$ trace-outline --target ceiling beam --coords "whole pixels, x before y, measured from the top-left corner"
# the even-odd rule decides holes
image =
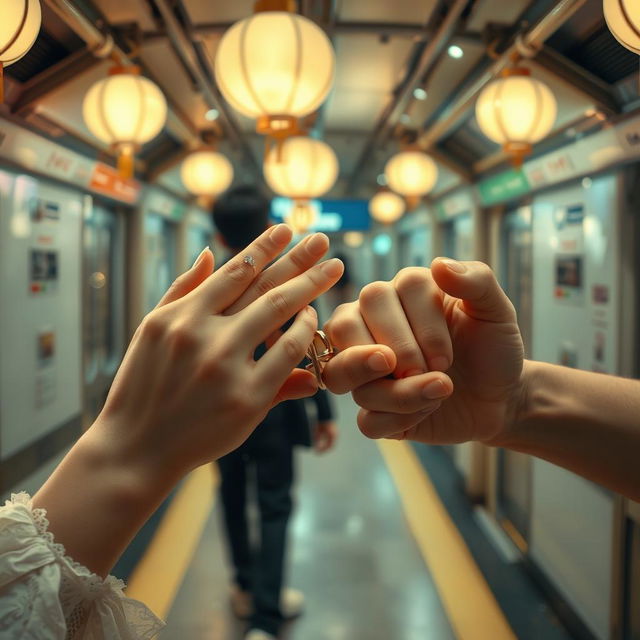
[[[193,37],[188,34],[176,16],[173,9],[167,0],[147,0],[157,8],[163,21],[173,48],[179,59],[196,84],[208,105],[218,110],[221,124],[230,142],[239,148],[241,155],[252,172],[261,180],[262,176],[261,168],[231,110],[227,104],[215,83],[213,73],[211,68],[204,69],[202,59],[204,57],[204,64],[210,67],[208,56],[204,56],[202,50],[199,51]]]
[[[39,103],[52,93],[58,90],[81,74],[92,69],[103,62],[88,48],[84,48],[71,54],[54,65],[37,74],[22,85],[20,94],[16,101],[11,105],[11,110],[20,116],[35,109]]]
[[[607,83],[552,48],[545,45],[531,62],[533,66],[550,73],[564,84],[569,87],[580,92],[593,102],[595,107],[609,115],[613,115],[621,112],[621,106],[615,98],[612,87]]]
[[[481,76],[463,89],[445,110],[440,118],[436,121],[430,127],[419,134],[418,141],[421,147],[427,151],[431,148],[464,118],[474,105],[477,97],[487,84],[502,72],[510,63],[513,57],[522,55],[523,50],[537,50],[554,33],[584,5],[587,0],[559,0],[533,27],[514,42],[497,60],[493,61]]]
[[[365,144],[357,162],[347,187],[347,192],[353,192],[356,188],[364,167],[368,165],[377,145],[389,127],[396,122],[406,107],[407,102],[412,98],[412,93],[424,75],[431,70],[449,42],[458,26],[462,14],[467,7],[469,0],[455,0],[433,37],[424,49],[417,64],[412,68],[399,90],[394,93],[380,115],[368,140]]]

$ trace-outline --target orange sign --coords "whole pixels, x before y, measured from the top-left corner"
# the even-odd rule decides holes
[[[111,197],[115,199],[133,204],[137,202],[140,195],[141,189],[140,183],[135,180],[122,178],[116,169],[101,163],[96,163],[89,187],[92,191]]]

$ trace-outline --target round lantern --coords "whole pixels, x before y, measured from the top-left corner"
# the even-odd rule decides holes
[[[481,131],[493,141],[503,145],[503,149],[513,156],[515,165],[520,165],[525,155],[531,152],[532,144],[544,138],[551,130],[555,122],[557,111],[557,102],[552,92],[547,85],[531,77],[528,69],[512,68],[505,71],[504,75],[487,86],[481,93],[476,104],[476,118]]]
[[[335,56],[331,43],[322,29],[310,20],[294,13],[295,3],[285,0],[259,0],[256,4],[256,13],[232,26],[224,35],[217,50],[215,62],[215,75],[217,83],[226,100],[239,112],[257,120],[257,132],[283,138],[296,131],[296,119],[315,111],[326,98],[333,84]]]
[[[39,0],[3,0],[0,9],[0,65],[0,102],[3,102],[3,85],[2,78],[4,68],[18,61],[30,50],[38,35],[41,24],[41,9]]]
[[[281,149],[272,148],[265,159],[264,166],[264,175],[267,182],[274,192],[298,201],[305,201],[322,196],[333,187],[337,178],[339,169],[337,157],[331,147],[322,141],[308,137],[296,136],[285,140]]]
[[[317,218],[317,210],[315,205],[310,201],[306,200],[304,201],[296,201],[293,206],[288,216],[285,217],[285,221],[293,230],[297,234],[301,234],[306,233],[315,222]]]
[[[398,195],[390,191],[381,191],[372,198],[369,203],[369,211],[372,217],[379,222],[385,224],[391,224],[401,218],[405,212],[406,208],[405,201]]]
[[[359,248],[364,242],[364,236],[361,232],[355,231],[349,231],[344,234],[343,239],[346,246],[353,248]]]
[[[232,184],[234,174],[232,165],[225,156],[217,152],[209,150],[195,151],[185,159],[181,168],[181,176],[184,186],[192,193],[199,196],[216,196],[225,191]]]
[[[139,147],[159,134],[165,124],[167,116],[167,103],[160,89],[150,80],[141,76],[139,67],[117,67],[111,70],[108,77],[94,84],[85,97],[83,105],[83,113],[85,122],[90,131],[99,139],[108,144],[119,153],[119,168],[124,178],[133,176],[134,154]]]
[[[421,151],[417,150],[408,150],[399,153],[392,157],[385,166],[385,175],[388,186],[397,193],[405,197],[410,208],[415,207],[422,196],[426,195],[435,186],[438,175],[437,165],[431,158]]]
[[[610,30],[616,39],[624,46],[636,54],[640,54],[640,3],[636,0],[604,0],[603,7],[605,19]]]

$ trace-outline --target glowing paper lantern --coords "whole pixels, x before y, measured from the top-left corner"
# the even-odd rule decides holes
[[[233,25],[224,35],[217,50],[215,64],[215,75],[217,83],[226,100],[239,112],[257,120],[257,132],[277,137],[286,137],[296,131],[296,119],[315,111],[326,98],[333,84],[335,64],[335,56],[331,43],[322,29],[310,20],[295,13],[295,3],[284,0],[258,0],[254,15]]]
[[[490,139],[502,145],[504,150],[513,156],[515,165],[521,164],[524,156],[531,152],[533,144],[544,138],[551,130],[555,122],[557,113],[557,102],[552,92],[547,85],[540,81],[530,77],[528,69],[512,68],[506,70],[504,76],[489,84],[481,93],[476,104],[476,118],[481,131]]]
[[[428,155],[418,150],[408,150],[399,153],[392,157],[385,166],[385,174],[388,186],[397,193],[405,197],[410,207],[415,207],[421,198],[432,190],[436,183],[438,175],[437,165]]]
[[[322,141],[307,137],[297,136],[286,139],[280,150],[272,148],[264,162],[264,175],[267,182],[274,192],[298,201],[305,201],[322,196],[333,187],[337,178],[339,169],[337,157],[331,147]]]
[[[307,200],[308,201],[296,201],[293,206],[289,214],[285,219],[286,223],[291,227],[296,234],[301,234],[306,233],[315,222],[317,218],[317,210],[313,203]]]
[[[355,231],[349,231],[344,234],[343,238],[344,244],[352,248],[359,248],[364,242],[364,236],[361,232]]]
[[[384,224],[391,224],[401,218],[405,212],[406,208],[405,201],[398,195],[390,191],[381,191],[372,198],[369,203],[369,212],[374,219]]]
[[[0,102],[4,102],[3,89],[3,74],[4,68],[20,60],[32,47],[38,35],[41,24],[41,9],[39,0],[2,0],[0,7]]]
[[[603,7],[605,20],[611,32],[618,41],[624,46],[636,54],[640,54],[640,3],[636,0],[604,0]]]
[[[225,156],[217,152],[209,150],[195,151],[185,159],[181,168],[181,177],[184,185],[191,193],[201,196],[216,196],[225,191],[232,183],[234,174],[232,165]]]
[[[139,67],[130,67],[116,67],[110,71],[110,75],[94,84],[85,97],[83,107],[83,114],[85,122],[90,131],[100,140],[108,144],[119,153],[119,168],[124,178],[133,176],[134,154],[139,147],[159,134],[165,124],[167,116],[167,104],[161,90],[150,80],[141,76]]]

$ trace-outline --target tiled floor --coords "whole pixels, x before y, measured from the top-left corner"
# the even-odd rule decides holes
[[[297,510],[291,528],[290,584],[305,591],[308,604],[306,614],[283,629],[282,638],[290,640],[453,640],[454,636],[429,573],[406,525],[394,485],[376,445],[362,437],[355,426],[355,408],[347,397],[338,400],[341,431],[339,446],[335,452],[324,458],[302,452],[298,458]],[[169,615],[161,640],[240,640],[244,627],[229,613],[227,601],[228,575],[219,522],[217,507],[208,522],[202,539]]]

